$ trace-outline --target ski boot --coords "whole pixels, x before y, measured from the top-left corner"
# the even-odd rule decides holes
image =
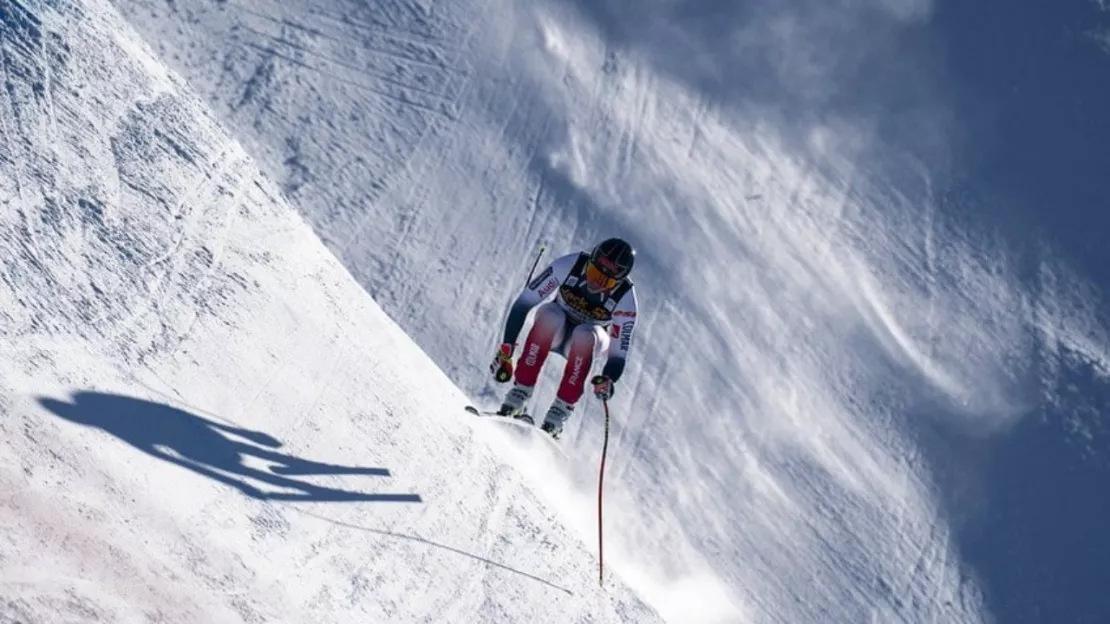
[[[546,421],[541,425],[541,430],[550,435],[553,439],[557,440],[561,438],[562,426]]]
[[[545,416],[541,429],[555,439],[559,439],[563,429],[563,425],[572,414],[574,409],[574,405],[563,400],[557,398],[552,404]]]
[[[513,387],[508,391],[500,408],[497,412],[498,415],[512,417],[529,423],[533,422],[531,416],[526,413],[526,403],[533,391],[533,387],[525,386],[515,381]]]

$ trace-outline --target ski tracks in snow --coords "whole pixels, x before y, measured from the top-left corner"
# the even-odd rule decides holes
[[[55,28],[63,28],[70,21],[87,17],[80,9],[72,8],[59,14],[48,11],[46,23],[31,15],[21,20],[23,36],[33,39],[5,38],[3,49],[6,110],[0,111],[0,125],[11,149],[23,148],[10,168],[20,197],[14,214],[22,223],[9,222],[5,237],[25,255],[7,268],[8,279],[17,290],[56,292],[64,310],[77,333],[97,333],[108,340],[128,332],[161,342],[172,337],[173,327],[140,327],[142,320],[167,297],[185,298],[206,287],[208,277],[218,264],[221,241],[210,237],[213,226],[233,219],[245,156],[223,151],[215,155],[197,151],[169,121],[184,125],[203,123],[200,109],[138,91],[128,95],[123,87],[113,94],[118,100],[101,99],[99,105],[116,111],[108,142],[95,133],[107,130],[86,108],[81,91],[56,85],[74,85],[98,75],[111,73],[93,59],[74,53]],[[139,239],[117,215],[124,205],[153,199],[164,207],[158,226]],[[24,300],[24,318],[16,327],[47,323],[62,331],[57,318],[47,322],[44,311],[56,306],[35,295]],[[133,176],[140,167],[160,167],[192,172],[192,178],[166,178],[155,188]],[[99,268],[119,263],[129,269],[103,281],[93,279]],[[99,163],[100,176],[88,176],[80,163]],[[127,294],[134,279],[142,280],[142,298]],[[99,43],[107,49],[127,45],[123,39],[105,39]],[[84,269],[65,273],[50,272],[69,266]],[[58,116],[63,110],[67,117],[63,132]],[[50,286],[25,280],[51,279]],[[189,275],[170,284],[171,276]],[[13,71],[23,79],[13,81]],[[75,203],[81,210],[68,210]]]
[[[455,589],[458,578],[487,578],[480,586],[490,607],[476,612],[528,622],[546,614],[573,614],[575,621],[653,621],[655,615],[616,581],[596,590],[588,547],[581,546],[524,484],[514,468],[457,434],[454,447],[420,429],[444,425],[428,415],[437,398],[413,397],[410,386],[446,395],[455,388],[437,378],[429,361],[367,301],[301,222],[269,192],[266,179],[176,78],[160,84],[159,64],[134,40],[106,3],[91,2],[103,14],[72,28],[83,35],[70,62],[51,68],[52,85],[83,83],[97,100],[79,105],[64,88],[52,94],[61,151],[52,170],[69,201],[59,204],[59,236],[30,245],[43,256],[40,268],[66,270],[67,284],[29,284],[24,293],[39,305],[22,319],[36,342],[53,331],[88,349],[96,363],[65,362],[86,377],[45,381],[71,390],[75,386],[125,385],[128,377],[170,379],[182,401],[300,435],[295,442],[329,447],[363,457],[367,449],[345,448],[342,434],[321,434],[311,412],[328,407],[329,427],[368,442],[410,441],[418,458],[383,442],[380,453],[405,469],[396,476],[428,493],[427,507],[380,508],[386,526],[422,524],[462,542],[479,543],[479,555],[419,538],[362,541],[352,550],[348,534],[328,533],[322,537],[288,520],[275,506],[227,493],[230,484],[215,472],[245,461],[232,446],[226,457],[207,456],[209,446],[194,449],[174,444],[186,440],[153,440],[145,420],[134,432],[113,416],[111,405],[87,406],[80,426],[60,424],[39,408],[27,410],[69,438],[41,443],[41,449],[64,448],[71,465],[68,484],[90,503],[67,513],[88,515],[60,529],[37,511],[35,531],[63,536],[40,540],[61,557],[86,555],[89,561],[113,563],[100,579],[115,583],[90,612],[112,619],[126,608],[112,602],[113,591],[166,609],[160,615],[170,619],[191,620],[189,603],[202,619],[213,614],[256,622],[300,606],[316,615],[380,607],[388,614],[420,612],[429,602],[408,600],[412,588],[434,590],[435,604],[450,608],[453,600],[473,600]],[[440,135],[445,150],[422,146],[400,171],[413,186],[466,155],[467,141]],[[178,418],[187,430],[202,426],[201,418],[173,406],[141,401],[150,418]],[[416,220],[398,228],[404,245],[423,255],[443,241],[424,239],[423,228]],[[417,214],[441,234],[465,230],[466,210],[439,225],[436,215]],[[432,14],[413,5],[390,4],[385,13],[393,20],[429,18]],[[471,90],[468,80],[460,106],[488,105],[499,90]],[[417,206],[429,201],[427,189],[412,193],[394,187],[392,200]],[[495,471],[488,501],[471,500],[472,487]],[[417,369],[400,390],[394,356],[412,357],[401,367]],[[435,509],[432,494],[450,497],[466,510]],[[382,353],[335,347],[327,341],[350,339]],[[506,132],[528,130],[531,105]],[[152,539],[151,547],[134,551],[119,548],[132,540]],[[176,579],[169,589],[125,585]],[[401,290],[403,306],[417,305],[419,293]],[[16,224],[0,233],[27,244]],[[14,116],[0,111],[5,130],[15,132]],[[523,554],[528,559],[515,567],[496,562]],[[59,502],[47,492],[35,492],[35,501]],[[477,517],[488,521],[485,532],[474,533]],[[30,197],[29,214],[47,203]],[[455,120],[431,130],[452,133]],[[462,561],[480,575],[463,577]],[[25,541],[22,552],[30,559],[38,555]],[[573,595],[559,581],[586,589]],[[127,528],[106,513],[123,513]],[[437,576],[447,577],[448,590],[437,587]],[[271,366],[283,357],[290,358],[290,366]],[[83,599],[84,587],[65,588]],[[39,123],[46,119],[45,109],[35,111]],[[105,500],[120,502],[105,513]],[[243,388],[262,387],[253,397]]]

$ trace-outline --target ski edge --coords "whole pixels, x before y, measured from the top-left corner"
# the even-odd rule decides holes
[[[503,420],[524,426],[534,426],[534,422],[530,416],[525,420],[512,416],[499,413],[493,410],[483,410],[469,404],[464,406],[464,410],[473,415],[481,417],[503,419]]]
[[[464,410],[469,413],[476,416],[486,418],[496,419],[500,422],[504,422],[521,428],[532,429],[547,443],[557,452],[565,458],[569,458],[560,441],[553,438],[541,430],[532,422],[522,420],[506,415],[500,414],[493,410],[482,410],[472,405],[464,405]]]

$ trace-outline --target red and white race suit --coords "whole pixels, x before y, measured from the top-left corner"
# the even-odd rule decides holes
[[[602,372],[615,382],[622,376],[637,320],[637,300],[634,286],[629,278],[624,278],[608,291],[594,291],[586,281],[585,272],[590,257],[585,253],[572,253],[558,258],[540,272],[516,299],[511,308],[503,336],[503,343],[515,344],[529,312],[535,309],[534,323],[524,342],[515,378],[519,384],[531,387],[537,383],[540,372],[549,354],[552,350],[567,358],[557,397],[574,405],[580,398],[594,362],[604,357],[605,363]]]

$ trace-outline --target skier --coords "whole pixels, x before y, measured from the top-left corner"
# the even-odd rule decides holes
[[[630,244],[618,238],[609,238],[596,245],[591,252],[570,253],[556,259],[528,284],[512,305],[504,328],[503,339],[490,368],[496,380],[503,383],[514,377],[513,355],[516,342],[529,312],[536,307],[534,323],[526,338],[512,388],[507,393],[498,413],[532,422],[526,407],[549,353],[553,350],[567,359],[556,397],[546,414],[541,429],[557,439],[583,393],[586,379],[595,360],[604,354],[606,360],[601,373],[591,379],[594,395],[603,401],[613,397],[615,384],[622,375],[637,317],[637,303],[635,289],[629,277],[637,253]]]

